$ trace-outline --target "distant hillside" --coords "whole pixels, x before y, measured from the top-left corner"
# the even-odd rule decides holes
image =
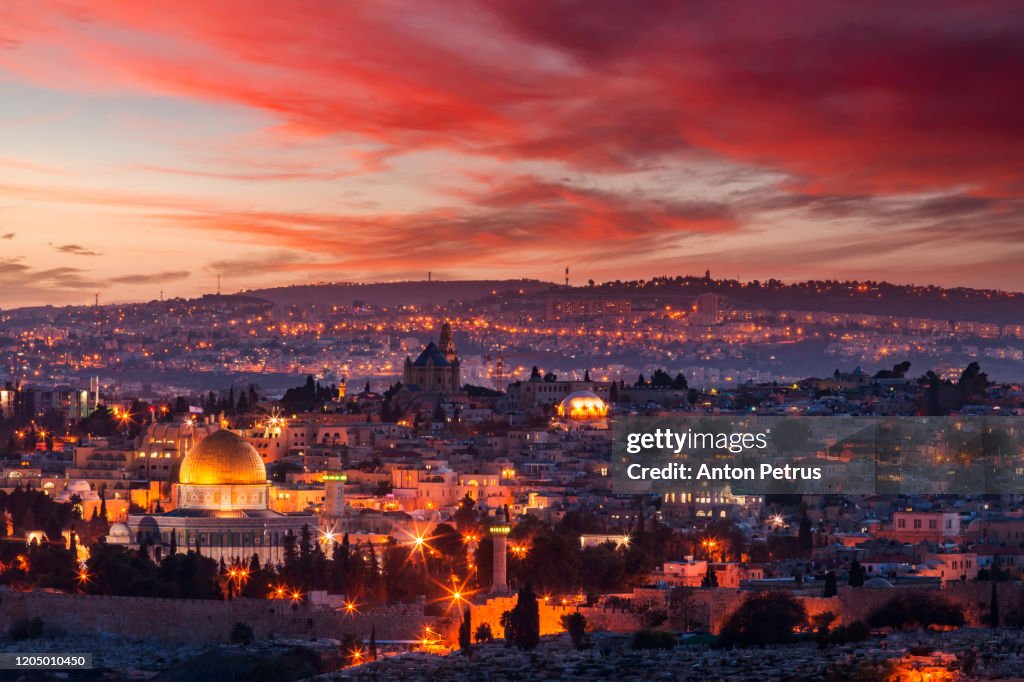
[[[468,281],[418,281],[365,284],[339,283],[308,285],[297,285],[244,291],[244,295],[261,298],[282,305],[352,305],[354,301],[381,306],[389,306],[406,304],[421,305],[443,305],[450,300],[461,301],[475,300],[494,292],[500,293],[523,290],[528,293],[542,292],[554,287],[552,283],[535,280],[472,280]]]
[[[630,299],[635,307],[660,307],[664,305],[689,305],[699,294],[712,293],[724,297],[723,304],[730,307],[775,310],[817,311],[960,321],[965,320],[1003,324],[1020,324],[1024,319],[1024,294],[1018,292],[925,286],[900,285],[885,282],[829,281],[811,281],[789,284],[775,280],[747,282],[691,276],[687,277],[660,277],[644,281],[617,281],[575,290],[573,296],[616,297]]]

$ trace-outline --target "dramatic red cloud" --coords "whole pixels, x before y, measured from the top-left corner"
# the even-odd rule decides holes
[[[117,0],[9,1],[0,6],[0,77],[86,96],[167,95],[268,121],[269,136],[283,148],[318,141],[346,147],[347,157],[308,164],[280,152],[242,154],[232,163],[140,158],[130,168],[158,178],[141,191],[105,191],[62,184],[45,190],[27,181],[7,185],[21,199],[133,207],[153,221],[213,231],[228,241],[265,243],[281,255],[260,270],[391,272],[432,267],[470,272],[483,259],[509,267],[563,254],[605,265],[626,257],[668,264],[684,240],[775,229],[777,257],[846,266],[845,255],[883,241],[894,250],[911,249],[918,239],[946,245],[968,237],[991,251],[974,250],[972,264],[1009,256],[989,248],[1014,238],[1023,215],[1024,159],[1024,5],[1008,0],[953,1],[809,0],[756,1],[488,0],[281,1],[129,2]],[[332,196],[281,201],[280,183],[339,183],[376,173],[397,188],[393,207],[373,196],[363,214]],[[833,244],[795,250],[787,216],[845,222],[849,231]],[[217,203],[184,195],[176,181],[251,183],[250,195]],[[401,163],[427,165],[423,157],[452,159],[443,184],[421,167],[393,169]],[[750,238],[730,262],[752,262],[773,251]],[[864,227],[900,230],[888,241],[854,234],[853,219]],[[721,177],[687,177],[703,168],[715,168]],[[657,187],[644,182],[660,173]]]
[[[645,251],[657,252],[663,242],[686,234],[715,233],[733,230],[737,225],[727,208],[712,203],[662,202],[639,196],[625,196],[603,191],[583,190],[530,177],[520,177],[493,185],[475,194],[464,194],[456,206],[414,213],[383,213],[371,215],[212,210],[199,213],[175,214],[171,219],[174,224],[231,234],[240,241],[257,239],[268,247],[295,248],[328,256],[327,260],[297,262],[283,261],[275,268],[282,271],[318,270],[367,272],[423,269],[424,263],[444,263],[446,268],[470,270],[481,266],[514,267],[553,253],[566,253],[595,262],[621,258],[623,245],[631,257],[642,257]]]
[[[261,109],[276,115],[291,132],[360,135],[400,149],[435,147],[506,157],[555,159],[585,170],[621,169],[677,155],[709,154],[790,174],[803,191],[888,193],[969,185],[980,194],[1020,194],[1019,159],[1024,151],[1024,39],[1024,8],[1016,2],[779,2],[652,2],[517,0],[502,2],[328,3],[311,1],[255,4],[237,1],[192,3],[68,2],[50,6],[52,16],[42,16],[35,2],[14,3],[5,36],[32,57],[10,60],[9,68],[52,85],[70,63],[81,64],[79,87],[130,85]],[[46,60],[30,46],[44,43]]]

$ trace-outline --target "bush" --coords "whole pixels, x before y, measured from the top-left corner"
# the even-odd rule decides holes
[[[492,629],[488,623],[482,623],[477,628],[475,634],[475,639],[477,643],[483,643],[492,641],[493,637]]]
[[[862,621],[855,621],[846,626],[845,633],[846,641],[855,643],[867,640],[870,636],[870,628]]]
[[[43,625],[42,619],[38,617],[30,619],[21,619],[13,623],[9,628],[8,634],[14,641],[20,641],[37,638],[42,635]]]
[[[665,631],[647,629],[643,629],[634,633],[631,644],[631,648],[635,650],[656,649],[671,649],[675,647],[677,643],[677,638],[673,633]]]
[[[719,644],[723,646],[739,646],[785,643],[792,639],[794,630],[806,623],[806,612],[802,604],[787,592],[778,591],[752,593],[727,619],[722,629]]]
[[[230,633],[230,642],[234,644],[249,645],[255,640],[253,628],[245,623],[237,622],[232,627]]]
[[[587,623],[585,616],[578,611],[571,614],[566,614],[561,617],[561,622],[563,626],[569,633],[574,648],[579,649],[584,649],[587,645],[586,631]]]
[[[909,592],[895,596],[872,613],[868,620],[868,625],[875,627],[889,627],[895,630],[914,630],[933,626],[962,627],[965,621],[962,607],[953,603],[937,592]]]

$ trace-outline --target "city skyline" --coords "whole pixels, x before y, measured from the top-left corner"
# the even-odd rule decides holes
[[[384,4],[357,8],[296,2],[250,13],[230,2],[195,7],[14,3],[0,10],[0,146],[0,306],[90,303],[96,291],[107,301],[131,301],[214,292],[219,274],[225,291],[319,281],[361,281],[521,277],[558,281],[567,263],[576,283],[704,271],[745,279],[872,279],[908,283],[1014,289],[1020,256],[1021,122],[1013,113],[1020,98],[1024,54],[1016,38],[1024,18],[1003,2],[970,7],[931,3],[926,17],[906,7],[789,3],[767,17],[754,4],[620,8],[614,3],[579,6],[570,4]]]

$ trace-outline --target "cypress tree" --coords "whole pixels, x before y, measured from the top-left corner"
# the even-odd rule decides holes
[[[805,507],[802,511],[799,528],[798,538],[800,547],[806,550],[809,550],[813,548],[813,538],[811,530],[811,522]]]
[[[860,587],[864,585],[865,580],[863,566],[855,559],[851,564],[849,571],[849,585],[855,587]]]
[[[459,626],[458,637],[459,645],[465,655],[472,656],[472,636],[471,611],[468,605],[464,611],[462,621]]]
[[[516,599],[516,605],[512,610],[516,623],[516,643],[520,649],[535,649],[540,642],[540,608],[537,602],[537,596],[528,582],[520,591]]]
[[[705,576],[702,580],[701,587],[718,587],[717,575],[712,566],[708,564]]]
[[[835,571],[828,571],[825,578],[824,592],[823,596],[827,598],[834,597],[837,593],[837,583]]]
[[[992,628],[996,628],[999,627],[1000,617],[997,590],[996,582],[993,578],[991,586],[991,594],[989,618],[989,623]]]

